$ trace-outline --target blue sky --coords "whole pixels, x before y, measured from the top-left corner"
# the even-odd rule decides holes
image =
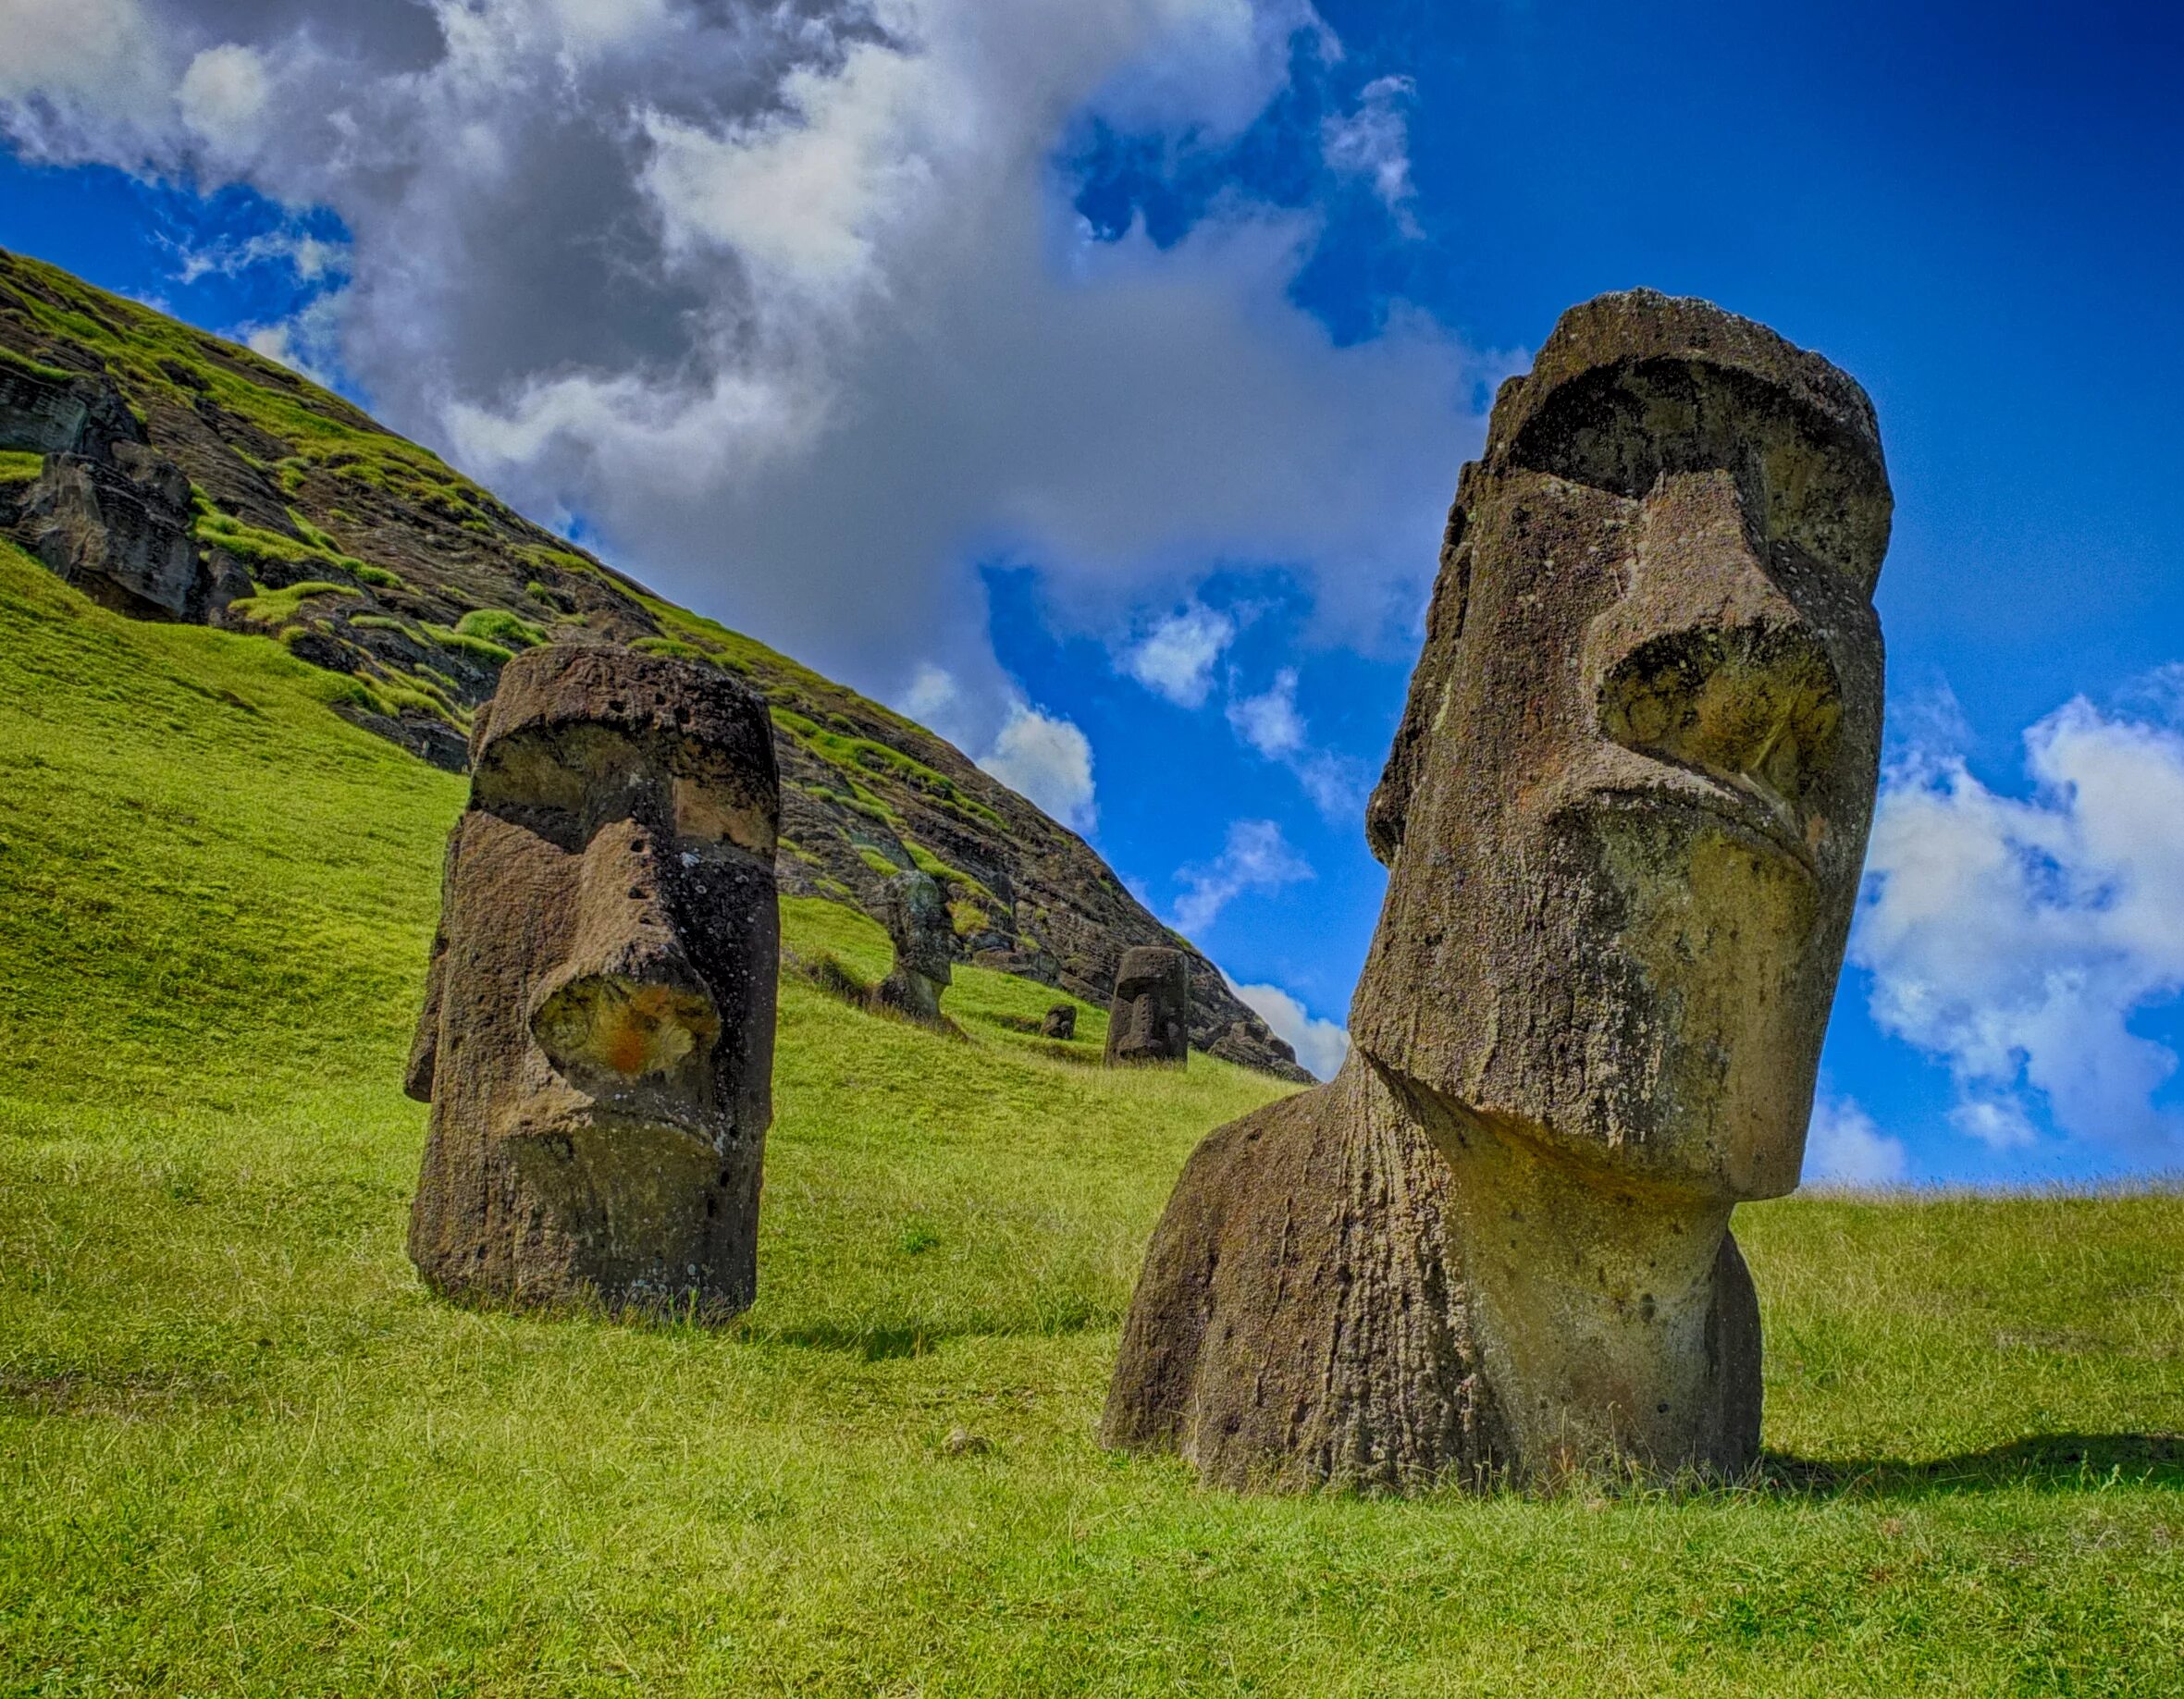
[[[1890,651],[1892,763],[1858,932],[1829,1037],[1815,1165],[1851,1177],[1999,1181],[2153,1172],[2184,1165],[2175,1063],[2184,959],[2184,516],[2179,510],[2184,126],[2173,93],[2184,28],[2165,8],[1326,4],[1091,0],[1067,13],[936,0],[817,8],[790,36],[673,0],[268,6],[238,0],[0,0],[21,50],[0,76],[0,240],[286,354],[683,599],[907,707],[1076,819],[1147,902],[1190,929],[1231,975],[1339,1024],[1380,899],[1358,811],[1401,704],[1440,517],[1491,390],[1575,300],[1633,284],[1709,297],[1837,360],[1874,395],[1898,502],[1879,600]]]

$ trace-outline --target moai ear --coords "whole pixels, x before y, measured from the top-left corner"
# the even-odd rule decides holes
[[[1371,851],[1384,865],[1392,867],[1402,842],[1417,771],[1439,713],[1462,634],[1470,585],[1471,552],[1464,540],[1466,522],[1465,495],[1473,469],[1466,465],[1446,526],[1438,572],[1429,608],[1423,652],[1413,676],[1409,696],[1380,781],[1366,806],[1365,832]]]

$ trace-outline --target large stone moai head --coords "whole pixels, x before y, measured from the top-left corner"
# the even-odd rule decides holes
[[[1189,963],[1181,951],[1161,946],[1140,946],[1125,951],[1118,967],[1106,1039],[1105,1061],[1108,1065],[1150,1064],[1188,1065],[1190,999]]]
[[[474,732],[471,803],[450,835],[440,923],[407,1088],[433,1109],[410,1237],[410,1254],[429,1284],[451,1295],[529,1304],[580,1300],[726,1315],[748,1306],[756,1293],[756,1231],[775,1028],[778,930],[773,866],[780,790],[765,707],[733,679],[691,663],[603,646],[531,649],[508,664]]]
[[[1632,1180],[1728,1202],[1783,1194],[1796,1184],[1821,1039],[1845,941],[1873,803],[1882,721],[1883,651],[1871,599],[1893,511],[1873,412],[1860,387],[1827,362],[1708,303],[1639,291],[1602,297],[1564,314],[1529,376],[1503,386],[1482,461],[1465,469],[1446,538],[1423,658],[1366,829],[1392,880],[1351,1016],[1355,1044],[1446,1139],[1484,1126]]]
[[[880,1001],[919,1020],[932,1023],[941,1021],[940,993],[952,980],[953,922],[938,882],[923,872],[907,871],[892,877],[882,889],[882,918],[895,950],[892,970],[880,987]]]

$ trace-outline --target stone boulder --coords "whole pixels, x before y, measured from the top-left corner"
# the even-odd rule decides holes
[[[48,455],[42,474],[20,500],[13,523],[18,536],[50,570],[97,602],[132,617],[204,622],[252,587],[247,574],[224,552],[203,552],[192,535],[189,481],[178,467],[141,443],[113,443],[103,457],[61,451]]]
[[[756,1236],[774,1038],[779,942],[774,868],[780,792],[766,705],[734,680],[709,667],[602,645],[533,648],[510,662],[475,725],[470,806],[450,833],[439,923],[406,1084],[432,1111],[408,1248],[426,1282],[450,1297],[517,1305],[596,1304],[721,1318],[746,1309],[756,1296]]]
[[[1051,1040],[1067,1041],[1074,1040],[1077,1011],[1075,1003],[1061,1003],[1052,1005],[1046,1012],[1041,1028],[1043,1036]]]
[[[1190,964],[1182,951],[1160,946],[1139,946],[1124,952],[1116,978],[1105,1050],[1106,1065],[1187,1065],[1190,1042]]]
[[[882,893],[881,916],[895,952],[891,971],[877,989],[877,997],[882,1004],[925,1024],[941,1024],[940,991],[952,981],[953,927],[945,900],[936,881],[923,872],[905,871],[889,880]]]
[[[1796,1185],[1823,1032],[1850,922],[1876,788],[1882,708],[1882,637],[1870,597],[1888,539],[1891,499],[1872,408],[1857,384],[1823,360],[1708,303],[1637,290],[1574,307],[1495,405],[1483,459],[1460,476],[1419,663],[1366,829],[1391,878],[1351,1012],[1352,1052],[1336,1079],[1214,1132],[1187,1164],[1147,1252],[1103,1421],[1108,1444],[1178,1450],[1210,1482],[1240,1488],[1557,1483],[1587,1469],[1735,1476],[1757,1459],[1761,1393],[1758,1304],[1729,1225],[1736,1202],[1782,1195]]]

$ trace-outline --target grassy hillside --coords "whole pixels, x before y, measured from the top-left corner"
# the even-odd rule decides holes
[[[471,719],[513,651],[541,643],[613,640],[732,671],[771,703],[784,793],[779,874],[785,891],[875,907],[885,880],[916,867],[943,884],[961,957],[1104,999],[1126,947],[1179,943],[1192,958],[1192,1042],[1222,1057],[1302,1080],[1291,1053],[1232,991],[1215,966],[1146,911],[1084,842],[921,726],[746,636],[661,599],[575,545],[525,520],[421,447],[395,436],[349,402],[271,361],[32,259],[0,251],[0,537],[43,463],[8,432],[41,425],[41,414],[8,402],[82,386],[110,400],[189,481],[196,549],[247,574],[253,593],[213,612],[216,623],[265,635],[326,675],[318,694],[337,712],[452,769],[463,767]]]
[[[2184,1199],[1792,1200],[1739,1216],[1767,1311],[1770,1484],[1739,1492],[1562,1499],[1265,1502],[1202,1495],[1177,1464],[1103,1455],[1090,1437],[1137,1255],[1176,1167],[1200,1132],[1282,1088],[1201,1056],[1184,1077],[1101,1072],[1096,1009],[1065,1053],[1003,1024],[1051,1000],[1043,987],[970,967],[949,996],[964,1041],[870,1016],[785,982],[758,1308],[727,1332],[473,1313],[426,1297],[401,1249],[424,1117],[398,1090],[447,829],[463,786],[322,710],[331,681],[268,638],[117,620],[0,548],[0,1693],[2184,1693]],[[878,969],[885,945],[851,909],[797,899],[784,905],[788,942]],[[950,1453],[958,1426],[991,1448]]]

